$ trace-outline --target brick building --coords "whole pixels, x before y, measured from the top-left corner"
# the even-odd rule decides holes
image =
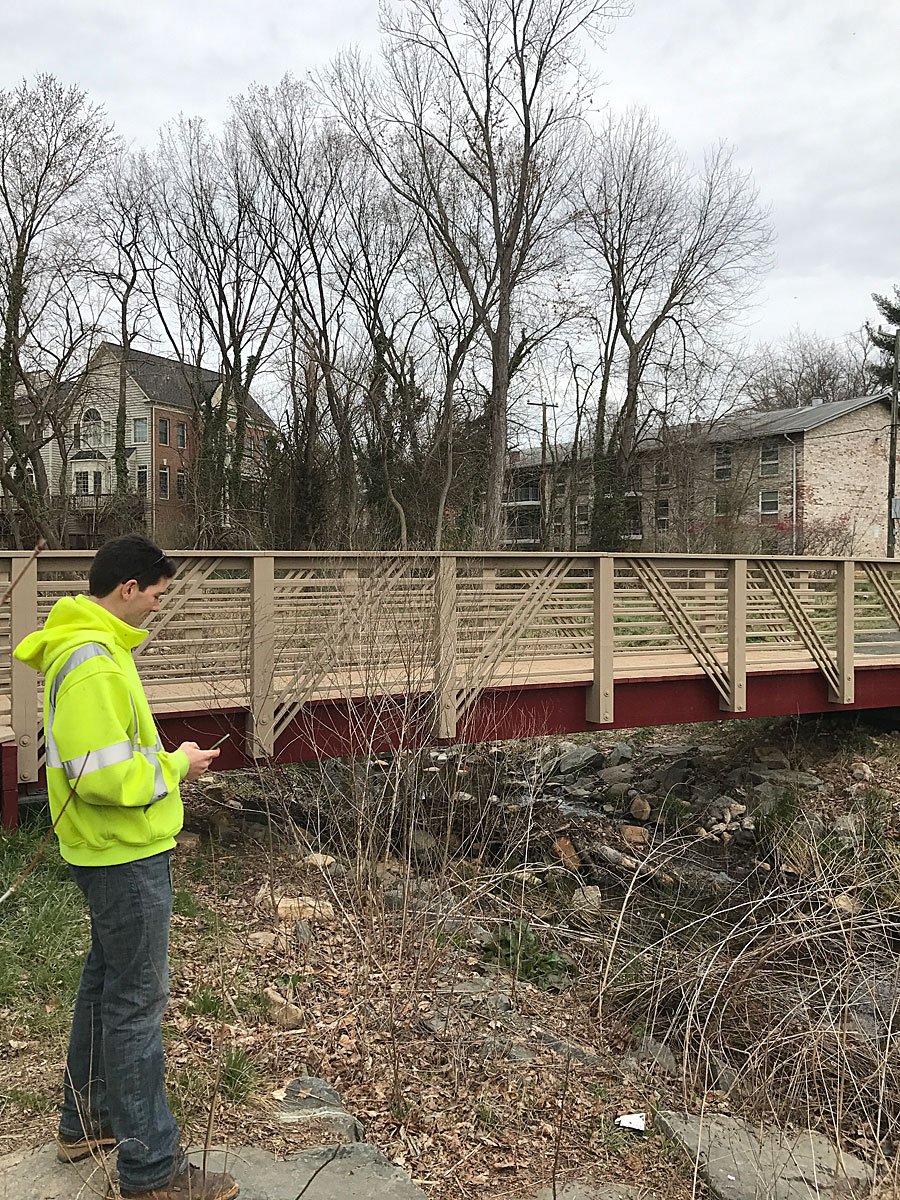
[[[884,393],[837,402],[764,412],[747,411],[711,425],[694,424],[669,429],[641,440],[630,469],[624,501],[627,539],[636,551],[755,552],[884,556],[886,551],[890,428],[890,397]],[[592,501],[588,461],[541,464],[541,453],[529,450],[511,460],[507,545],[523,548],[573,549],[587,546]]]
[[[143,504],[143,525],[148,534],[171,546],[183,544],[182,537],[192,524],[190,476],[196,445],[197,421],[201,403],[217,403],[223,389],[220,372],[188,366],[163,356],[131,349],[124,361],[126,409],[126,450],[130,487]],[[103,512],[116,502],[115,436],[124,351],[118,344],[103,341],[76,382],[77,402],[72,405],[71,435],[67,449],[71,513],[67,543],[74,549],[93,545]],[[245,451],[246,472],[253,473],[262,439],[275,429],[271,419],[251,400]],[[52,438],[41,451],[49,480],[58,480],[61,466],[60,448]],[[233,417],[226,422],[232,438],[235,423]]]

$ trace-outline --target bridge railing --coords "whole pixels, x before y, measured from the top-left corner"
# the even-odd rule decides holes
[[[584,683],[587,719],[601,725],[613,722],[615,680],[703,673],[726,711],[745,711],[747,671],[816,670],[823,674],[835,704],[853,703],[855,663],[900,661],[900,564],[887,560],[742,556],[311,552],[307,553],[175,552],[179,571],[137,657],[154,706],[161,711],[234,708],[247,711],[248,748],[255,756],[268,756],[309,701],[338,697],[369,699],[414,695],[431,708],[436,736],[457,737],[478,697],[487,689],[559,682]],[[0,554],[0,585],[24,571],[0,617],[0,724],[9,727],[17,744],[20,781],[34,780],[43,761],[40,682],[34,672],[11,659],[11,646],[43,622],[57,599],[85,591],[91,555],[77,552],[44,553],[31,563],[26,553]]]

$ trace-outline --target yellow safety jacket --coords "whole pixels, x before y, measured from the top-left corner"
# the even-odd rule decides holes
[[[149,635],[128,625],[85,596],[65,597],[56,602],[42,630],[29,635],[14,649],[15,657],[45,675],[44,716],[47,787],[54,821],[66,806],[56,830],[63,859],[77,866],[105,866],[134,861],[171,848],[184,820],[179,784],[190,766],[184,751],[166,752],[162,746],[131,652]],[[73,783],[76,791],[68,800]]]

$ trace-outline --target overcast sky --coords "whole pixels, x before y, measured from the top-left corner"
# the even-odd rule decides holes
[[[900,43],[900,2],[891,0],[634,0],[634,14],[619,23],[602,54],[593,50],[606,104],[645,104],[688,153],[699,155],[710,142],[724,140],[734,145],[740,165],[752,169],[763,200],[771,207],[776,236],[776,261],[749,322],[753,336],[775,339],[797,325],[836,338],[876,314],[869,295],[900,282],[900,153],[900,74],[895,63]],[[122,134],[137,147],[153,145],[158,126],[181,111],[219,121],[230,97],[252,82],[274,82],[288,70],[300,74],[325,62],[337,50],[354,41],[367,51],[378,45],[376,0],[334,0],[294,3],[276,0],[159,0],[133,7],[116,0],[32,0],[14,5],[6,0],[0,36],[0,79],[5,86],[43,70],[80,85],[105,106]]]

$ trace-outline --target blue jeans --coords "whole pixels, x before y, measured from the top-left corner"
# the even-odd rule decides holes
[[[71,875],[84,894],[90,910],[92,943],[80,980],[68,1052],[59,1132],[70,1139],[103,1129],[117,1138],[120,1186],[135,1193],[167,1184],[174,1166],[181,1166],[180,1131],[166,1100],[161,1022],[168,1003],[168,948],[173,895],[168,852],[125,864],[97,868],[69,866]]]

